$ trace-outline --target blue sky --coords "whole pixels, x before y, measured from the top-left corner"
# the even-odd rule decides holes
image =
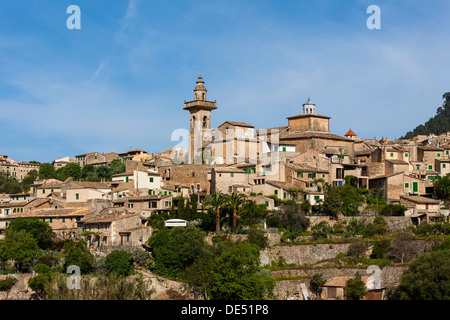
[[[316,112],[331,117],[330,128],[332,133],[343,135],[350,128],[362,138],[385,137],[395,139],[434,116],[438,107],[442,105],[442,94],[449,91],[450,5],[449,1],[352,1],[320,0],[316,1],[216,0],[203,1],[97,0],[20,1],[0,0],[0,153],[19,161],[37,160],[48,163],[59,157],[72,156],[87,152],[122,152],[138,147],[149,152],[159,152],[179,143],[170,140],[172,132],[179,128],[189,128],[189,113],[183,110],[183,101],[193,99],[193,88],[200,72],[203,76],[210,100],[217,100],[218,109],[212,112],[212,127],[217,126],[227,120],[251,123],[257,129],[286,125],[286,117],[301,113],[302,104],[310,97],[316,105]],[[67,7],[74,4],[81,8],[81,30],[70,30],[66,27]],[[374,4],[381,8],[381,30],[370,30],[366,27],[367,7]]]

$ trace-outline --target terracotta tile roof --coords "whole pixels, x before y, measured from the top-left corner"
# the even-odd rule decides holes
[[[108,182],[99,182],[79,181],[74,181],[72,182],[71,182],[68,188],[69,189],[89,188],[102,189],[109,189],[111,188]]]
[[[412,196],[400,195],[400,198],[402,198],[412,202],[419,203],[425,203],[437,204],[441,203],[437,200],[421,196]]]
[[[251,125],[243,122],[227,121],[224,122],[224,123],[219,126],[219,127],[225,124],[225,123],[229,123],[230,124],[237,127],[246,127],[253,128],[255,127]]]
[[[321,115],[317,114],[298,114],[300,115],[290,116],[292,117],[287,117],[287,119],[292,119],[303,118],[314,117],[327,119],[331,119],[331,117]]]
[[[309,165],[303,164],[292,163],[286,166],[289,167],[295,170],[296,171],[312,172],[329,173],[327,170],[321,170]]]
[[[382,175],[371,177],[369,178],[370,180],[381,179],[389,178],[400,174],[404,174],[404,172],[399,172],[397,173],[393,173]]]
[[[77,217],[86,215],[93,212],[93,210],[89,208],[84,207],[80,208],[63,208],[53,209],[49,208],[33,210],[33,211],[26,213],[22,213],[14,215],[16,217]]]
[[[93,223],[110,222],[116,221],[133,217],[137,216],[136,214],[128,213],[122,209],[118,210],[110,208],[107,208],[101,211],[98,215],[83,218],[81,221],[87,224]]]
[[[245,173],[245,171],[241,169],[234,167],[219,167],[215,168],[215,171],[221,173]]]
[[[357,136],[351,129],[349,130],[348,131],[344,136]]]
[[[284,182],[276,181],[269,180],[268,182],[266,179],[265,183],[276,187],[282,189],[284,189],[288,191],[290,189],[296,189],[300,187],[300,185],[289,183]],[[293,181],[295,181],[294,179]]]
[[[444,151],[444,149],[442,148],[437,147],[433,146],[418,146],[417,148],[422,150],[425,151]]]
[[[337,135],[329,133],[321,132],[315,132],[309,131],[307,132],[291,132],[286,134],[281,137],[280,138],[280,142],[284,140],[304,139],[315,138],[327,139],[345,141],[353,142],[353,140]]]
[[[408,165],[408,163],[402,160],[396,159],[386,159],[385,161],[395,164],[399,164]]]
[[[348,280],[352,279],[355,277],[347,276],[340,276],[331,279],[326,282],[323,286],[328,287],[345,287]],[[369,277],[367,276],[361,276],[361,280],[365,283],[366,283]]]

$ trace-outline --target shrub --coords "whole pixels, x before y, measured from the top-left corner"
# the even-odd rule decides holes
[[[390,240],[381,240],[376,242],[375,242],[370,258],[375,259],[380,259],[384,258],[387,254],[389,250],[390,244],[391,244]]]
[[[366,248],[366,246],[364,242],[353,242],[349,247],[346,255],[353,258],[360,259],[364,255]]]
[[[41,263],[37,263],[34,268],[34,272],[35,270],[38,274],[47,273],[51,272],[51,267],[48,266],[48,265]]]
[[[134,273],[133,262],[134,262],[132,254],[126,251],[122,250],[115,250],[106,256],[105,262],[104,266],[109,273],[115,274],[119,276],[125,276],[125,277]]]
[[[348,280],[344,289],[346,296],[347,300],[359,300],[366,295],[367,291],[366,292],[365,284],[361,279],[361,278],[358,272],[353,279]]]
[[[322,290],[322,286],[326,283],[326,279],[323,278],[323,274],[321,273],[316,273],[311,277],[309,285],[311,291],[316,297],[320,296],[320,294]]]
[[[327,238],[327,234],[328,234],[332,233],[332,229],[329,224],[324,221],[323,221],[311,227],[311,229],[314,240],[315,240],[323,238]]]
[[[41,294],[45,293],[46,289],[46,285],[48,280],[48,278],[43,275],[38,275],[34,277],[33,277],[28,280],[28,285],[31,289],[39,294]]]
[[[86,247],[86,242],[83,240],[76,241],[70,240],[64,244],[64,268],[67,269],[71,265],[75,265],[79,267],[82,274],[86,274],[94,270],[94,257],[90,251]]]
[[[250,229],[248,235],[248,241],[253,244],[255,244],[261,249],[263,249],[268,246],[268,240],[263,229],[257,225],[253,225]]]
[[[17,281],[17,279],[13,277],[7,277],[7,278],[0,280],[0,291],[7,291],[11,290],[11,289]]]

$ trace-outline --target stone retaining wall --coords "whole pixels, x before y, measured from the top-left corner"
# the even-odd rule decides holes
[[[261,265],[269,265],[273,263],[278,263],[280,257],[282,257],[286,264],[303,265],[313,265],[321,261],[335,258],[340,253],[346,253],[351,243],[335,243],[331,244],[327,243],[328,244],[303,244],[288,246],[276,246],[267,248],[260,251],[260,259]]]
[[[370,275],[366,269],[350,268],[325,268],[321,269],[304,268],[300,269],[296,269],[272,271],[272,276],[276,277],[287,276],[304,276],[304,279],[286,280],[278,280],[273,291],[276,300],[284,300],[288,298],[303,300],[303,296],[301,292],[300,285],[301,283],[305,283],[309,295],[312,296],[312,294],[309,290],[310,277],[316,273],[321,273],[323,278],[327,280],[340,276],[354,276],[358,272],[361,276],[366,275]],[[380,276],[383,286],[389,289],[398,286],[402,273],[409,266],[405,264],[396,264],[398,265],[389,266],[381,269],[381,274]]]

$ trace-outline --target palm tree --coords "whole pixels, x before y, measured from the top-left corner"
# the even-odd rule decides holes
[[[240,194],[233,192],[233,193],[226,195],[226,202],[230,207],[233,211],[233,218],[232,233],[236,233],[237,227],[236,229],[237,223],[237,213],[239,210],[241,206],[245,201],[246,196],[244,194]]]
[[[225,204],[226,198],[225,200],[225,195],[223,194],[219,191],[212,194],[205,198],[202,204],[203,205],[207,205],[211,206],[216,214],[216,233],[220,233],[220,211]]]

